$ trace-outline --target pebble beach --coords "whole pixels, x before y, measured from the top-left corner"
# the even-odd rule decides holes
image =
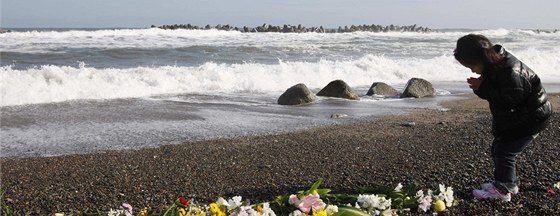
[[[531,146],[518,157],[518,175],[521,180],[521,191],[508,203],[493,201],[478,201],[473,199],[471,191],[492,179],[492,163],[489,150],[492,140],[490,132],[491,117],[486,102],[469,93],[463,99],[446,102],[440,105],[445,109],[419,109],[411,114],[385,117],[381,119],[329,126],[272,135],[253,136],[201,141],[136,150],[107,151],[98,153],[47,157],[1,158],[1,187],[4,203],[19,215],[47,215],[60,212],[108,210],[129,202],[135,209],[165,207],[181,196],[193,198],[200,202],[208,203],[219,197],[241,196],[254,202],[272,200],[278,195],[288,195],[307,188],[318,179],[323,178],[322,187],[329,188],[335,193],[356,193],[360,188],[375,185],[395,186],[399,183],[405,185],[417,185],[423,188],[436,188],[440,184],[453,187],[458,204],[445,211],[443,215],[557,215],[560,211],[560,194],[547,193],[554,183],[560,181],[560,120],[557,114],[560,110],[560,94],[549,94],[555,113],[548,128],[539,135]],[[409,215],[424,215],[409,211]]]

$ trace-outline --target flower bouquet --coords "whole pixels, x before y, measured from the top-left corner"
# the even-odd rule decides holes
[[[404,188],[400,183],[394,188],[376,186],[366,189],[362,189],[359,194],[332,194],[330,189],[320,187],[323,179],[318,179],[309,189],[285,196],[278,196],[272,201],[253,204],[247,200],[243,201],[242,196],[237,196],[227,199],[220,197],[214,202],[209,204],[199,204],[193,199],[188,200],[182,196],[162,211],[146,208],[139,210],[135,215],[131,205],[124,203],[117,209],[111,209],[105,212],[101,211],[94,213],[55,213],[54,216],[77,215],[142,216],[162,215],[167,216],[274,216],[279,215],[302,216],[348,216],[395,215],[409,211],[428,212],[442,212],[454,205],[453,189],[440,184],[437,193],[429,189],[425,192],[411,187]],[[15,215],[7,206],[2,205],[2,212],[8,216]],[[560,188],[559,182],[555,187]]]

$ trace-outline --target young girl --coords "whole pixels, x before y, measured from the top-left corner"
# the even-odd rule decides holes
[[[539,78],[531,69],[499,45],[493,45],[485,36],[470,34],[459,38],[453,55],[461,64],[480,76],[468,78],[467,83],[477,96],[488,101],[492,117],[492,132],[494,139],[491,148],[491,153],[494,165],[494,182],[482,184],[481,189],[473,190],[474,197],[478,199],[499,199],[507,202],[511,200],[511,196],[517,194],[519,190],[519,181],[516,176],[516,156],[523,151],[548,124],[548,119],[552,113],[552,108]]]

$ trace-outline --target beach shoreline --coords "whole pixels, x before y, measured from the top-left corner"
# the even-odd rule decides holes
[[[522,191],[509,203],[472,201],[471,190],[492,178],[492,165],[488,150],[492,140],[490,132],[490,115],[486,102],[470,94],[463,99],[444,102],[445,110],[419,109],[411,114],[390,116],[376,120],[328,126],[272,135],[242,137],[191,142],[182,144],[135,150],[110,151],[103,153],[27,158],[1,158],[1,177],[4,202],[16,212],[43,215],[58,212],[107,210],[129,202],[136,210],[146,207],[159,207],[168,205],[180,196],[188,196],[206,203],[220,196],[229,197],[239,195],[254,201],[272,200],[277,195],[289,195],[307,187],[321,177],[324,181],[323,186],[337,193],[357,192],[358,188],[373,185],[395,186],[399,183],[427,188],[437,188],[438,183],[453,187],[457,198],[461,201],[446,213],[454,215],[489,214],[502,213],[508,215],[522,214],[549,215],[560,212],[560,196],[551,196],[546,192],[560,177],[556,171],[560,164],[560,121],[557,114],[553,115],[550,125],[518,159],[518,174],[522,181]],[[560,94],[550,94],[550,98],[556,114],[560,111]]]

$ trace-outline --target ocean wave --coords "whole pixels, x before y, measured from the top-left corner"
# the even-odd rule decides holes
[[[397,60],[375,55],[368,55],[354,61],[335,61],[323,60],[316,62],[280,62],[276,64],[261,64],[255,63],[229,64],[208,62],[196,67],[165,66],[161,67],[142,67],[123,69],[108,68],[100,69],[89,67],[83,63],[79,67],[46,65],[23,70],[14,69],[10,66],[0,67],[1,106],[56,102],[80,99],[104,99],[142,97],[165,94],[187,94],[191,93],[212,94],[217,94],[241,92],[250,92],[279,93],[298,83],[304,83],[311,88],[321,88],[332,80],[342,79],[353,86],[365,86],[377,81],[381,81],[389,83],[403,83],[413,77],[419,77],[434,81],[447,81],[462,80],[466,72],[461,66],[454,62],[450,56],[443,56],[432,59],[421,59]]]
[[[323,33],[301,33],[297,34],[271,33],[244,34],[227,31],[209,30],[172,30],[150,29],[135,29],[131,30],[65,31],[61,32],[39,32],[35,31],[0,34],[0,51],[6,52],[35,53],[59,52],[70,49],[124,49],[128,48],[141,49],[157,49],[186,48],[196,46],[211,46],[230,47],[234,46],[304,48],[311,45],[328,46],[334,45],[339,46],[350,45],[362,42],[367,44],[381,45],[385,42],[389,42],[383,45],[390,45],[396,42],[407,42],[413,46],[416,42],[429,41],[433,45],[437,43],[454,43],[456,39],[466,34],[473,33],[485,34],[492,39],[500,40],[505,37],[516,38],[522,41],[534,41],[535,36],[548,40],[557,41],[557,33],[534,34],[530,31],[516,30],[517,31],[503,29],[499,30],[471,31],[453,31],[426,33],[404,32],[360,32],[329,34]]]
[[[40,53],[59,52],[71,49],[160,49],[183,48],[202,46],[236,47],[240,46],[257,47],[278,47],[302,49],[307,46],[316,45],[321,47],[326,46],[340,46],[353,45],[360,42],[377,47],[389,46],[397,42],[409,42],[406,44],[423,44],[418,42],[426,41],[432,44],[453,43],[460,37],[470,33],[483,34],[494,40],[501,41],[505,38],[515,38],[521,41],[534,41],[535,37],[557,42],[560,32],[539,34],[531,30],[507,29],[475,30],[447,30],[439,32],[422,33],[414,32],[358,32],[330,34],[326,33],[244,33],[233,31],[205,30],[164,30],[156,28],[150,29],[127,29],[87,31],[83,30],[55,31],[35,31],[15,32],[0,34],[0,51],[23,53]]]
[[[54,30],[40,30],[20,31],[16,31],[0,34],[0,38],[52,38],[78,38],[85,37],[83,38],[106,37],[127,37],[150,36],[165,36],[174,37],[189,36],[194,37],[221,36],[237,35],[241,34],[240,32],[228,31],[222,31],[213,29],[209,30],[187,30],[183,29],[171,31],[155,28],[148,28],[146,29],[110,29],[88,30],[72,30],[72,29],[60,31]]]
[[[227,94],[239,92],[247,92],[277,94],[298,83],[305,83],[309,88],[320,89],[334,79],[342,79],[352,86],[361,87],[370,85],[374,82],[385,82],[391,84],[401,85],[411,78],[418,77],[432,82],[463,81],[473,75],[470,71],[457,63],[450,54],[428,59],[413,58],[399,59],[369,54],[358,59],[345,61],[322,60],[315,62],[285,62],[280,60],[277,64],[246,63],[234,64],[207,62],[198,66],[172,66],[127,68],[123,69],[109,68],[98,69],[82,63],[77,67],[47,65],[21,70],[14,69],[11,65],[0,67],[1,106],[56,102],[80,99],[105,99],[143,97],[166,94]],[[532,69],[536,70],[543,81],[560,83],[556,69],[560,67],[560,51],[552,55],[535,50],[527,50],[519,53]]]

